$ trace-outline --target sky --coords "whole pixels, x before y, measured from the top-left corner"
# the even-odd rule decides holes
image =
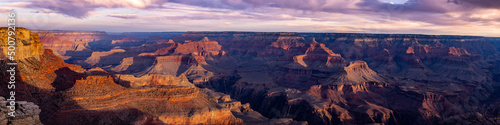
[[[3,0],[0,4],[0,20],[6,20],[1,22],[7,22],[7,13],[15,11],[17,15],[17,26],[35,30],[74,30],[120,32],[152,32],[175,31],[244,31],[267,32],[326,32],[349,33],[374,33],[407,34],[458,35],[472,35],[500,37],[500,0]],[[8,23],[0,24],[4,28]]]

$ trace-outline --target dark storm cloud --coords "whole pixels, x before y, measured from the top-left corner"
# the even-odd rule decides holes
[[[461,4],[475,7],[486,8],[493,8],[500,9],[500,0],[447,0],[456,4]]]

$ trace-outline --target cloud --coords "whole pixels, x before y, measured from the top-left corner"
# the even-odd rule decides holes
[[[13,2],[11,3],[0,3],[0,6],[9,7],[20,7],[21,8],[26,7],[31,3],[29,2]]]
[[[157,19],[164,20],[237,20],[245,19],[266,20],[294,20],[299,19],[293,16],[285,14],[267,14],[248,12],[243,12],[240,11],[236,12],[204,12],[190,13],[189,15],[175,16],[162,16],[157,18]]]
[[[31,8],[37,8],[45,10],[44,12],[60,13],[66,15],[71,16],[77,18],[83,18],[88,16],[89,12],[90,11],[94,11],[96,7],[95,5],[89,5],[84,1],[76,1],[56,0],[51,0],[43,1],[37,0],[32,2],[29,6]]]
[[[15,10],[12,8],[24,8],[30,4],[26,2],[14,2],[12,3],[0,3],[0,13],[7,13],[13,11],[11,10]]]
[[[134,19],[139,17],[139,15],[135,14],[111,14],[106,16],[111,17],[126,19]]]
[[[498,0],[447,0],[456,4],[468,5],[469,6],[483,8],[493,8],[500,9],[500,1]]]
[[[155,23],[147,23],[148,21],[171,22],[177,21],[183,24],[182,26],[189,26],[193,27],[207,25],[207,27],[215,28],[212,22],[223,22],[230,24],[241,24],[243,21],[247,27],[243,26],[239,27],[242,29],[259,24],[266,23],[266,28],[281,28],[285,27],[294,28],[286,25],[278,25],[287,22],[291,24],[298,22],[296,29],[304,25],[311,26],[327,27],[324,31],[342,27],[344,32],[351,30],[355,31],[367,29],[362,27],[373,27],[381,29],[387,28],[391,25],[402,26],[406,24],[394,24],[400,22],[412,22],[410,24],[420,24],[412,28],[423,26],[430,28],[437,26],[451,27],[456,26],[464,26],[488,25],[495,26],[499,25],[500,17],[500,1],[496,0],[407,0],[403,3],[396,4],[379,0],[258,0],[124,0],[120,1],[112,0],[24,0],[24,2],[5,3],[0,5],[14,8],[18,7],[22,8],[35,9],[33,12],[48,13],[59,13],[54,15],[77,20],[82,21],[87,18],[102,17],[102,16],[125,19],[137,19],[133,21],[142,21],[146,24],[157,24]],[[129,13],[127,14],[111,14],[113,13]],[[383,26],[373,26],[371,25],[385,25]],[[234,27],[241,25],[230,25]],[[312,28],[315,30],[321,28]],[[222,23],[219,24],[226,26]],[[112,23],[118,25],[118,23]]]
[[[188,5],[213,8],[234,9],[244,9],[249,8],[255,6],[250,3],[246,2],[248,0],[169,0],[160,2],[157,3],[162,3],[167,2],[183,4]]]
[[[500,7],[500,1],[496,0],[409,0],[403,4],[394,4],[387,2],[383,2],[379,0],[296,0],[292,1],[288,0],[126,0],[122,1],[110,0],[33,0],[30,5],[31,8],[47,9],[54,12],[77,18],[84,18],[88,16],[90,11],[94,11],[98,8],[131,8],[142,9],[161,8],[168,3],[172,3],[209,8],[236,10],[260,10],[264,8],[277,8],[316,12],[350,13],[355,14],[370,12],[408,13],[416,12],[419,13],[443,13],[460,10],[462,11],[470,9],[474,7],[482,7],[489,8]]]
[[[357,4],[360,8],[362,8],[366,11],[387,11],[391,13],[407,13],[414,12],[435,13],[443,13],[448,11],[448,9],[449,5],[453,5],[454,4],[444,5],[449,3],[445,2],[447,1],[435,0],[409,0],[406,2],[402,4],[394,4],[386,2],[382,2],[378,0],[361,0],[363,1]]]
[[[76,18],[83,18],[87,17],[90,11],[94,11],[98,8],[134,8],[141,9],[162,8],[162,5],[169,3],[174,3],[209,8],[213,8],[234,10],[257,9],[268,7],[290,9],[309,11],[315,11],[340,12],[352,9],[346,7],[352,7],[358,0],[338,0],[334,1],[330,0],[296,0],[292,2],[288,0],[127,0],[123,1],[109,0],[34,0],[29,3],[29,8],[44,9],[52,10],[51,12],[59,13]]]
[[[89,12],[94,11],[98,8],[134,8],[145,9],[154,6],[154,3],[159,1],[153,0],[126,0],[122,1],[112,0],[33,0],[29,6],[30,8],[47,9],[51,12],[60,13],[69,16],[77,18],[84,18],[89,16]]]
[[[0,8],[0,13],[7,13],[12,11],[14,9],[6,8]]]

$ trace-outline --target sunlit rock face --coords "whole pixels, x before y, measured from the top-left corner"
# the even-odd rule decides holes
[[[186,80],[180,81],[174,80],[170,77],[152,76],[147,81],[142,81],[132,78],[126,78],[120,77],[120,82],[126,82],[130,83],[131,88],[121,86],[114,82],[112,77],[108,76],[89,76],[85,79],[76,81],[75,85],[63,93],[73,102],[67,102],[72,105],[64,105],[56,116],[55,123],[60,124],[74,124],[74,121],[82,121],[84,123],[97,124],[136,123],[149,117],[156,118],[160,123],[171,124],[241,124],[241,120],[234,117],[228,109],[219,107],[217,103],[204,97],[205,95],[201,94],[197,88]],[[101,117],[95,120],[96,115]],[[138,79],[148,79],[142,77]],[[115,112],[106,112],[111,110]]]
[[[42,44],[39,39],[38,35],[32,33],[28,30],[23,28],[20,28],[16,29],[15,34],[12,38],[16,39],[15,50],[14,52],[18,53],[15,56],[17,60],[20,60],[28,58],[33,57],[37,58],[37,56],[43,55],[43,51]],[[2,39],[1,40],[0,44],[2,51],[2,59],[4,59],[9,56],[8,53],[9,51],[8,46],[9,48],[9,43],[7,43],[13,39],[9,39],[8,30],[6,27],[0,29],[1,35],[0,35]]]
[[[17,47],[15,59],[17,64],[16,81],[16,99],[18,103],[18,118],[5,120],[3,109],[0,117],[2,125],[6,122],[14,124],[80,124],[84,125],[93,124],[209,124],[242,124],[242,120],[235,117],[229,109],[221,106],[215,101],[210,99],[184,77],[157,75],[150,75],[139,77],[111,74],[99,67],[86,70],[77,65],[68,64],[54,54],[52,50],[42,48],[43,44],[39,39],[38,35],[23,28],[16,28]],[[1,70],[8,70],[6,54],[6,36],[2,35],[0,44],[2,48]],[[2,84],[0,90],[1,95],[9,95],[7,84]],[[7,28],[0,28],[0,34],[6,34]],[[0,77],[1,81],[7,81],[9,77]],[[9,76],[4,71],[1,76]],[[5,102],[1,97],[0,103]]]
[[[294,124],[454,124],[498,124],[498,97],[500,69],[499,41],[495,38],[488,38],[472,36],[446,36],[399,34],[301,33],[204,32],[187,32],[170,38],[154,36],[128,34],[116,39],[113,46],[111,39],[107,49],[98,50],[90,46],[91,54],[83,58],[75,59],[73,62],[95,70],[78,71],[70,77],[75,85],[69,86],[62,84],[52,88],[56,91],[64,91],[64,98],[82,99],[70,103],[80,104],[86,109],[95,109],[113,107],[107,104],[92,105],[96,102],[114,102],[116,111],[133,112],[119,119],[125,123],[151,123],[196,124],[200,121],[214,121],[214,123],[235,124],[242,123],[275,124],[279,123]],[[101,86],[107,90],[94,90],[103,92],[93,99],[85,96],[85,88],[93,88],[92,85]],[[122,103],[121,98],[144,98],[155,110],[141,106],[139,102]],[[161,107],[174,105],[190,109],[202,108],[186,115],[180,110]],[[93,112],[83,111],[79,114],[91,113],[119,116],[108,112]],[[70,105],[66,108],[70,111],[83,108]],[[82,117],[81,121],[87,121],[87,117]],[[123,107],[134,107],[131,109],[123,109]],[[66,114],[57,116],[66,118]],[[97,82],[106,84],[92,84]],[[133,118],[137,120],[123,120]]]

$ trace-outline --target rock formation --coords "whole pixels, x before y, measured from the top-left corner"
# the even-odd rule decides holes
[[[169,124],[242,124],[241,119],[236,118],[229,109],[221,106],[216,102],[209,99],[184,77],[161,76],[157,75],[145,76],[138,78],[131,76],[117,76],[100,68],[86,70],[76,65],[68,64],[53,54],[51,50],[43,50],[42,44],[37,35],[24,28],[16,28],[17,49],[15,58],[17,63],[16,88],[16,97],[20,116],[6,121],[15,124],[53,124],[146,124],[150,123]],[[2,59],[2,64],[1,70],[7,70],[6,61],[7,28],[0,28],[1,39],[0,43]],[[7,84],[1,84],[0,94],[8,96]],[[1,77],[1,81],[6,81],[7,77]],[[8,75],[2,72],[2,76]],[[2,125],[4,120],[2,115]],[[28,101],[33,103],[23,102]]]
[[[10,109],[7,107],[9,102],[11,101],[6,101],[4,97],[0,97],[0,125],[7,125],[11,124],[16,125],[42,125],[39,115],[41,110],[40,111],[39,107],[31,102],[21,101],[16,102],[17,104],[16,108],[15,113],[14,112],[15,117],[8,117],[8,113]]]
[[[498,124],[499,102],[498,94],[500,79],[500,58],[498,38],[489,38],[474,36],[447,36],[402,34],[308,33],[202,32],[189,32],[170,37],[164,33],[122,33],[123,37],[136,37],[123,40],[114,39],[116,46],[107,45],[107,49],[98,50],[94,47],[89,47],[92,52],[88,57],[71,63],[80,64],[87,68],[103,67],[102,69],[84,70],[77,67],[70,68],[73,72],[64,71],[62,77],[74,82],[68,86],[59,82],[56,86],[42,82],[33,85],[64,93],[62,98],[75,100],[64,103],[79,104],[63,106],[64,110],[70,112],[77,111],[79,115],[64,114],[56,117],[73,118],[86,122],[89,117],[84,114],[100,114],[119,117],[119,115],[107,110],[127,112],[129,113],[112,122],[125,123],[151,123],[194,124],[213,119],[219,123],[278,124],[444,124]],[[88,97],[81,90],[93,85],[102,86],[101,94]],[[146,100],[155,110],[140,106],[140,101],[123,104],[123,99],[132,97]],[[74,46],[65,42],[60,45],[46,45],[58,51],[64,46]],[[133,42],[136,38],[142,44],[117,45],[121,43]],[[87,109],[109,109],[104,111],[93,111],[82,110]],[[167,106],[180,106],[180,109],[172,109]],[[160,100],[170,96],[172,100],[168,101]],[[71,65],[56,63],[61,66],[72,67]],[[40,105],[43,117],[44,105]],[[193,109],[188,112],[183,109]],[[33,55],[42,55],[48,52]],[[104,84],[92,84],[96,82]],[[144,97],[138,95],[149,95]]]
[[[70,104],[62,106],[55,118],[56,124],[75,124],[74,121],[82,121],[78,124],[105,124],[128,123],[132,123],[139,119],[150,116],[157,117],[159,121],[168,124],[240,124],[241,120],[235,118],[229,110],[218,106],[216,102],[208,100],[193,85],[181,86],[177,84],[147,84],[148,87],[137,88],[136,81],[131,81],[134,88],[126,88],[113,82],[113,78],[108,76],[89,76],[85,79],[81,80],[77,80],[73,87],[64,92],[72,102],[62,102]],[[110,110],[117,110],[121,114],[111,114],[104,112],[94,112],[97,111],[108,111]],[[153,79],[151,83],[163,83],[161,78]],[[102,115],[107,117],[94,118],[96,115]],[[182,84],[189,84],[187,81]]]

